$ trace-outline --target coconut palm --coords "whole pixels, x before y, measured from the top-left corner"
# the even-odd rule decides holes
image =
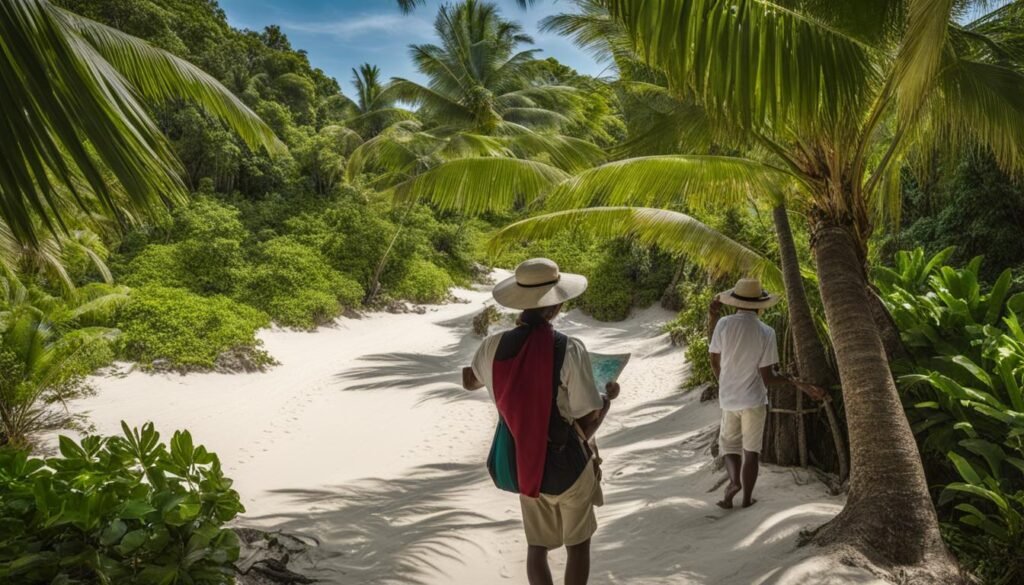
[[[48,233],[37,224],[36,229],[40,234],[35,246],[24,244],[16,240],[11,231],[4,222],[0,219],[0,274],[12,279],[16,274],[40,276],[67,293],[73,292],[76,288],[74,280],[67,270],[67,258],[69,254],[81,255],[88,261],[103,280],[108,283],[112,282],[112,275],[104,260],[108,252],[101,238],[93,231],[79,227],[72,228],[66,233]]]
[[[89,213],[99,212],[122,221],[184,196],[178,165],[167,141],[147,113],[140,99],[155,103],[177,99],[193,101],[235,130],[249,145],[280,153],[284,148],[265,124],[227,89],[200,69],[143,41],[60,8],[45,0],[11,0],[0,3],[0,83],[4,96],[0,110],[5,136],[0,146],[0,202],[0,215],[17,241],[35,246],[39,240],[38,221],[50,232],[65,231],[68,211],[77,208]]]
[[[392,187],[399,202],[426,199],[442,207],[454,207],[469,194],[486,192],[494,196],[472,211],[503,208],[511,201],[529,200],[538,195],[540,185],[593,164],[604,155],[596,146],[558,133],[561,126],[573,118],[577,89],[537,83],[533,50],[518,50],[521,45],[532,42],[519,25],[502,18],[495,5],[475,0],[467,0],[440,8],[434,24],[440,44],[413,45],[410,50],[417,67],[430,81],[425,85],[397,77],[382,94],[416,106],[420,122],[404,121],[356,149],[347,168],[351,178],[371,170],[382,174],[374,185]]]
[[[344,124],[359,133],[362,138],[368,139],[378,135],[385,128],[399,121],[414,119],[414,113],[396,106],[397,97],[392,93],[386,91],[387,86],[381,82],[381,72],[377,66],[365,63],[352,70],[352,82],[357,91],[355,100],[343,96],[350,115]]]
[[[29,290],[13,277],[0,276],[0,446],[11,445],[20,448],[31,447],[32,436],[39,432],[69,428],[76,423],[76,418],[65,406],[66,400],[82,393],[84,375],[95,366],[90,357],[95,350],[116,336],[116,330],[93,324],[109,320],[113,310],[127,300],[127,288],[99,284],[91,285],[59,299]]]
[[[815,535],[818,543],[850,545],[883,566],[900,567],[910,581],[953,582],[958,579],[954,563],[943,545],[918,452],[895,388],[877,326],[864,313],[873,306],[866,278],[867,242],[880,215],[898,218],[898,174],[909,153],[918,145],[951,149],[973,146],[989,149],[1006,170],[1024,171],[1024,113],[1019,97],[1024,89],[1019,43],[1023,8],[1015,2],[965,25],[957,20],[973,3],[963,1],[823,2],[684,0],[606,0],[611,15],[623,23],[638,53],[664,73],[672,92],[698,103],[715,125],[738,135],[742,153],[751,143],[769,155],[764,160],[706,159],[701,165],[676,162],[674,177],[666,176],[667,161],[640,161],[594,172],[579,179],[614,205],[614,195],[652,183],[680,182],[680,189],[695,194],[717,189],[728,176],[747,194],[793,186],[808,219],[821,294],[842,383],[851,444],[851,488],[845,510]],[[730,174],[727,169],[745,165],[746,173]],[[767,160],[773,172],[763,172]]]

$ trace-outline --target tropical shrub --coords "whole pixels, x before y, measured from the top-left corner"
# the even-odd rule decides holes
[[[51,297],[37,296],[5,308],[0,304],[0,445],[29,446],[35,433],[75,427],[78,419],[63,406],[67,400],[85,393],[89,390],[84,377],[95,368],[108,363],[112,357],[108,342],[117,332],[103,327],[89,327],[71,330],[62,334],[56,319],[84,315],[91,309],[87,303],[73,310]]]
[[[203,297],[183,289],[154,286],[144,286],[133,291],[118,317],[118,326],[121,331],[116,343],[121,356],[150,367],[180,370],[206,370],[222,366],[231,369],[237,366],[243,369],[260,368],[273,362],[262,348],[262,342],[255,337],[255,331],[270,324],[266,313],[222,296]],[[235,364],[229,364],[221,358],[230,355]]]
[[[249,234],[241,222],[238,210],[208,197],[202,196],[193,199],[190,205],[175,210],[172,234],[177,242],[176,253],[179,264],[190,289],[201,294],[230,294],[236,286],[238,272],[244,264],[242,244]]]
[[[59,441],[60,458],[30,458],[24,451],[0,449],[0,582],[32,585],[83,583],[152,584],[164,583],[227,584],[234,582],[233,562],[239,557],[239,540],[233,531],[223,527],[244,510],[230,479],[224,476],[217,456],[194,444],[188,431],[177,431],[166,445],[150,423],[132,430],[122,421],[123,436],[106,437],[88,436],[78,443],[62,435]]]
[[[332,269],[318,251],[286,236],[267,241],[257,248],[255,265],[246,273],[244,288],[241,298],[247,303],[264,311],[275,321],[281,325],[304,328],[311,328],[329,321],[338,315],[342,309],[358,306],[363,294],[362,287],[356,282]]]
[[[411,262],[409,270],[403,279],[397,286],[394,291],[395,296],[417,303],[439,303],[445,300],[453,283],[451,278],[445,270],[424,259],[416,258]]]
[[[962,269],[943,265],[954,252],[949,248],[929,258],[921,248],[897,253],[894,268],[878,268],[874,277],[900,331],[909,356],[895,365],[908,415],[921,447],[931,485],[945,486],[937,503],[942,517],[957,520],[946,527],[951,542],[979,575],[993,583],[1012,583],[1024,579],[1024,363],[1024,333],[1019,316],[1024,310],[1024,293],[1009,294],[1013,274],[1005,269],[990,287],[980,285],[981,257],[975,258]]]
[[[177,244],[153,244],[146,247],[131,260],[127,265],[121,282],[131,286],[147,286],[145,285],[184,288],[189,288],[188,279],[180,258]]]
[[[679,301],[682,309],[675,319],[665,324],[663,330],[670,334],[674,344],[685,346],[685,357],[690,366],[684,388],[691,389],[709,383],[713,384],[716,382],[710,365],[708,331],[708,308],[713,292],[704,279],[687,279],[676,287]]]

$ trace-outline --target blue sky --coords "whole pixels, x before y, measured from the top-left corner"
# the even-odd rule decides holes
[[[394,0],[219,0],[232,27],[259,30],[270,24],[278,24],[288,36],[294,48],[307,50],[312,66],[320,68],[340,82],[346,94],[353,95],[350,69],[364,62],[377,64],[387,78],[393,76],[421,79],[409,61],[407,45],[434,42],[433,19],[442,0],[431,0],[410,14],[402,14]],[[500,6],[504,16],[521,22],[535,40],[535,47],[543,50],[540,57],[553,56],[582,73],[594,75],[601,73],[604,67],[559,35],[540,33],[537,29],[538,22],[547,15],[569,11],[574,7],[569,1],[546,0],[524,10],[518,7],[513,0],[493,0]]]

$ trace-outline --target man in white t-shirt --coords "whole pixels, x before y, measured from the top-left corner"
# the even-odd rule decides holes
[[[819,387],[776,374],[774,368],[779,361],[775,330],[759,319],[760,311],[776,304],[780,298],[763,290],[757,279],[741,279],[734,288],[715,296],[709,309],[711,337],[709,348],[712,368],[719,383],[719,403],[722,410],[719,444],[730,480],[719,506],[726,509],[733,508],[733,498],[742,490],[744,509],[757,502],[751,497],[757,478],[768,404],[767,385],[776,383],[793,384],[816,400],[824,399],[825,391]],[[722,304],[738,308],[735,314],[718,319]]]

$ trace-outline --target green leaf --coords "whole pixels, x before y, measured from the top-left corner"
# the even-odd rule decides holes
[[[989,389],[993,389],[993,383],[991,378],[987,372],[986,372],[967,357],[962,355],[958,355],[951,358],[950,361],[959,365],[965,369],[981,382]]]
[[[150,514],[157,510],[147,502],[138,500],[128,500],[123,506],[119,515],[123,519],[143,519]]]
[[[978,485],[982,483],[981,478],[970,463],[964,458],[958,454],[952,451],[947,453],[947,457],[951,460],[959,473],[968,483]]]
[[[959,444],[975,454],[983,457],[988,464],[991,471],[991,475],[997,479],[1001,478],[1001,470],[1002,462],[1006,459],[1006,455],[1003,451],[1001,447],[983,439],[966,439],[959,442]]]
[[[1006,269],[1000,275],[993,286],[988,297],[988,308],[985,317],[985,322],[991,324],[996,324],[1003,311],[1004,302],[1012,284],[1012,270]]]
[[[549,237],[579,227],[600,238],[621,237],[633,238],[646,245],[656,245],[666,251],[684,256],[714,275],[748,275],[760,278],[767,288],[782,289],[781,271],[772,261],[727,237],[692,217],[678,212],[657,209],[616,207],[603,208],[599,207],[550,213],[517,222],[505,227],[494,236],[490,245],[492,254],[516,242]]]
[[[137,529],[125,534],[120,543],[116,548],[119,553],[125,556],[130,555],[140,548],[147,540],[148,534],[145,529]]]
[[[610,207],[627,206],[661,208],[685,205],[691,207],[710,209],[733,208],[748,205],[752,197],[772,201],[797,180],[791,173],[754,160],[725,156],[676,155],[642,157],[612,162],[584,172],[562,183],[546,198],[547,208],[554,211],[585,207]]]
[[[127,531],[127,526],[121,519],[116,519],[108,525],[106,529],[102,533],[100,537],[100,544],[104,546],[111,546],[120,541]]]
[[[471,215],[492,211],[508,211],[516,205],[530,204],[553,185],[568,177],[564,172],[556,168],[539,162],[505,158],[486,157],[460,159],[442,164],[416,176],[396,186],[393,191],[396,202],[407,204],[420,200],[426,200],[445,210],[458,210]]]
[[[1024,293],[1016,293],[1009,298],[1006,304],[1007,308],[1015,313],[1024,313]]]

